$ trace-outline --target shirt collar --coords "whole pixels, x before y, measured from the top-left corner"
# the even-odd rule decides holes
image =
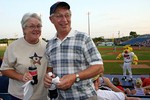
[[[74,37],[76,32],[75,30],[71,29],[69,33],[65,38],[70,37]],[[56,33],[53,39],[59,39],[57,37],[57,33]]]

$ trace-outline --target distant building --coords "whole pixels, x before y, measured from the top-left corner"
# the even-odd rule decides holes
[[[6,47],[7,45],[7,43],[0,43],[0,47]]]
[[[113,46],[114,44],[114,42],[100,42],[96,45],[101,46]]]

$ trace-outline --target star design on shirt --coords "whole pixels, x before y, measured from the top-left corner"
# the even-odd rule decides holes
[[[28,58],[32,59],[33,63],[33,64],[37,64],[36,63],[40,65],[41,65],[40,59],[41,61],[42,57],[37,55],[35,52],[34,55]]]

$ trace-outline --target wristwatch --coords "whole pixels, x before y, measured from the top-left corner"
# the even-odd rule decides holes
[[[76,74],[76,82],[79,82],[80,80],[79,74]]]

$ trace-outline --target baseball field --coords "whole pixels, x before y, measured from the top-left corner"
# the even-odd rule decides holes
[[[123,59],[117,60],[116,61],[116,57],[119,53],[123,52],[123,47],[121,46],[117,46],[116,45],[115,50],[113,46],[99,46],[97,47],[102,56],[102,57],[104,64],[104,74],[122,74],[122,69]],[[139,60],[138,63],[138,65],[132,65],[132,70],[133,74],[139,75],[143,74],[141,75],[146,75],[150,74],[150,47],[132,47],[133,49],[133,51],[137,56]],[[6,48],[7,47],[0,47],[0,57],[3,57],[4,52]]]

